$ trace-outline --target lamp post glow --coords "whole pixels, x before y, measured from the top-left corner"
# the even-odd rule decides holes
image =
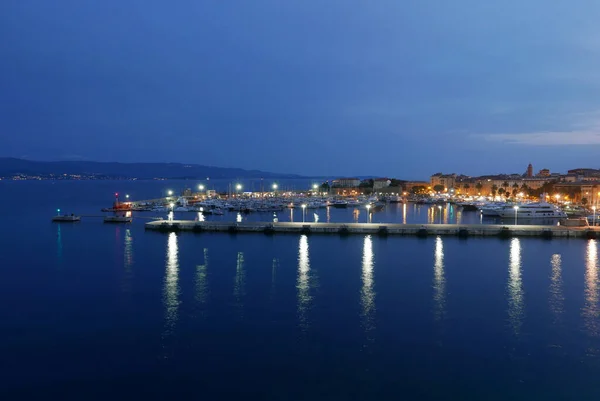
[[[274,192],[276,192],[278,188],[278,186],[275,182],[272,186]]]
[[[366,220],[367,218],[367,223],[369,223],[370,211],[371,206],[372,205],[368,204],[366,206],[367,211],[367,215]]]
[[[129,195],[127,193],[126,195],[126,199],[129,199]]]
[[[236,187],[236,192],[237,196],[239,196],[239,192],[242,188],[242,185],[241,184],[237,184]]]
[[[303,223],[305,222],[305,214],[306,204],[302,204],[301,207],[302,207],[302,211]]]
[[[57,216],[61,216],[60,215],[61,210],[59,209],[57,209]]]
[[[517,219],[519,206],[514,206],[515,214],[515,227],[517,224]]]
[[[204,189],[204,185],[200,184],[198,187],[199,191],[203,191]]]
[[[438,207],[440,214],[440,224],[442,224],[442,206],[440,205],[438,205]]]
[[[173,191],[172,190],[168,190],[168,192],[167,193],[169,197],[173,195]]]
[[[318,188],[318,184],[314,184],[312,185],[313,191],[314,191],[316,192]]]

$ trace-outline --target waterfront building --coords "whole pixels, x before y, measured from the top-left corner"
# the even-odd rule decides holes
[[[595,181],[587,180],[583,180],[572,182],[562,182],[554,185],[554,191],[562,197],[567,196],[570,201],[578,203],[585,199],[587,204],[596,205],[600,202],[600,179]]]
[[[332,183],[332,187],[335,188],[355,188],[359,186],[361,182],[360,179],[356,178],[338,178],[340,179],[333,180]]]
[[[550,177],[550,170],[548,169],[541,169],[537,175],[539,177]]]
[[[443,187],[443,190],[447,190],[455,187],[456,182],[457,178],[457,174],[450,174],[436,173],[430,177],[430,184],[431,188],[439,187]]]
[[[392,181],[387,178],[377,178],[373,180],[373,190],[376,191],[390,186],[391,182]]]

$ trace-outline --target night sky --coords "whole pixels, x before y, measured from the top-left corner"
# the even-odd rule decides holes
[[[557,172],[577,167],[600,167],[600,1],[596,0],[452,0],[385,1],[345,0],[174,0],[1,0],[0,9],[0,155],[44,160],[171,161],[314,175],[377,175],[421,179],[439,171],[475,174],[525,171],[528,163]]]

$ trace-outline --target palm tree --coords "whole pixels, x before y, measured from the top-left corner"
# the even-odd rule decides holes
[[[502,185],[505,189],[505,190],[511,185],[506,181],[504,181]]]
[[[492,192],[492,196],[494,196],[495,198],[498,189],[497,185],[494,184],[494,186],[493,184],[491,188]]]
[[[464,183],[466,184],[463,184],[463,189],[464,187],[465,193],[467,193],[468,194],[470,186],[468,183]]]
[[[482,182],[478,182],[475,187],[477,187],[475,188],[479,191],[477,192],[480,193],[483,186],[481,183]]]

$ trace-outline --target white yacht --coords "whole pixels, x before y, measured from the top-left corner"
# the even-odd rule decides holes
[[[507,205],[498,211],[498,215],[503,218],[515,218],[515,212],[517,218],[534,219],[566,218],[567,214],[558,207],[548,203],[540,202],[538,203],[532,203],[516,205]]]

